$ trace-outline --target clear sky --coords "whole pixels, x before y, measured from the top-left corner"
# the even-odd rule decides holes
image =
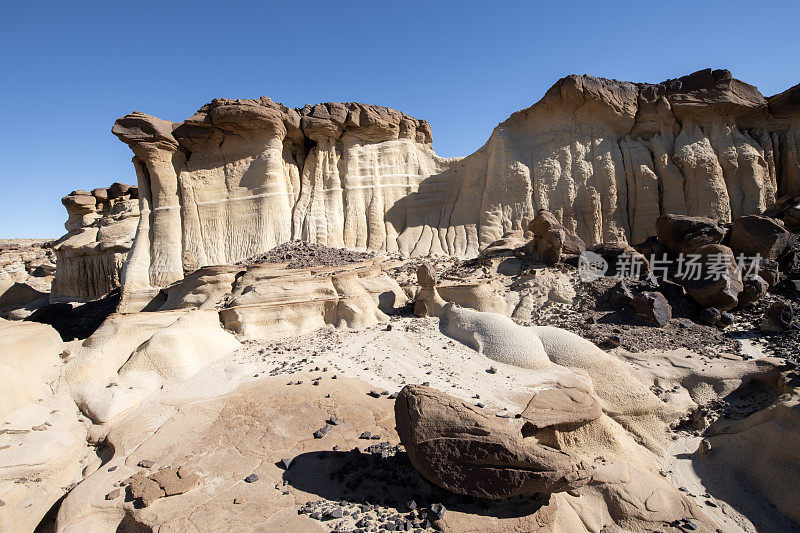
[[[57,237],[64,233],[65,212],[59,199],[72,190],[106,186],[115,181],[135,183],[130,151],[109,132],[116,117],[137,110],[178,122],[214,97],[245,98],[266,95],[291,107],[329,101],[356,101],[389,106],[431,122],[436,152],[444,156],[468,155],[484,143],[494,127],[511,113],[535,103],[558,78],[575,72],[632,81],[657,82],[708,67],[730,69],[735,77],[756,85],[768,96],[800,82],[800,1],[658,1],[438,2],[238,2],[186,2],[3,2],[0,38],[0,101],[3,105],[0,132],[0,237]]]

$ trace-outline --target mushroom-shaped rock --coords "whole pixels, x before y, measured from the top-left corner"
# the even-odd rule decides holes
[[[172,134],[174,123],[143,113],[136,111],[117,119],[112,129],[112,133],[122,140],[122,141],[131,146],[141,142],[162,142],[177,147],[178,143]]]
[[[592,467],[568,453],[539,444],[533,439],[523,439],[520,422],[512,419],[490,418],[458,399],[421,385],[406,385],[399,394],[395,403],[395,414],[398,433],[413,466],[429,481],[445,489],[459,494],[492,499],[498,499],[539,492],[550,493],[571,490],[587,484],[592,479]]]

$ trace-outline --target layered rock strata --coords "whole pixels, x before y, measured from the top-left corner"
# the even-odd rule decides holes
[[[56,271],[52,289],[52,296],[75,300],[88,300],[100,297],[121,285],[120,274],[136,233],[139,217],[138,188],[116,182],[110,188],[99,188],[92,191],[74,191],[61,200],[69,214],[65,227],[68,232],[52,245],[56,253]]]
[[[742,215],[760,213],[772,206],[779,195],[800,193],[800,85],[767,99],[754,87],[733,78],[728,70],[706,70],[658,84],[632,83],[585,76],[569,76],[558,81],[537,104],[515,114],[497,127],[485,146],[466,158],[447,159],[436,156],[430,147],[431,133],[427,123],[391,109],[354,103],[327,103],[292,110],[265,97],[255,100],[213,100],[184,122],[174,123],[136,112],[118,119],[112,131],[132,148],[140,188],[142,216],[134,249],[124,275],[126,293],[144,293],[181,279],[185,270],[240,261],[294,238],[322,244],[400,252],[407,255],[446,254],[471,257],[509,231],[525,230],[539,209],[550,209],[565,229],[592,245],[602,242],[639,242],[654,234],[655,218],[664,213],[708,216],[725,223]]]

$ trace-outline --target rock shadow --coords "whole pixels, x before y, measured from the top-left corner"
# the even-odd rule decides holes
[[[457,495],[429,483],[414,468],[405,452],[399,452],[394,455],[384,456],[375,452],[353,450],[348,452],[334,451],[310,452],[295,457],[282,479],[295,488],[335,502],[364,503],[392,508],[402,513],[409,510],[407,503],[413,499],[418,509],[427,508],[436,503],[443,504],[448,510],[498,518],[513,518],[531,515],[549,502],[550,494],[535,494],[500,500],[490,500]]]

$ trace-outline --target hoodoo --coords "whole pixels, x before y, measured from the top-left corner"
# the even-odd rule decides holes
[[[516,113],[498,126],[484,146],[465,158],[440,158],[431,150],[432,132],[426,122],[385,107],[352,103],[329,103],[292,109],[264,97],[257,99],[215,99],[185,121],[174,123],[137,112],[119,118],[112,131],[133,149],[141,200],[141,220],[124,275],[124,300],[132,307],[141,306],[156,290],[182,278],[184,272],[208,265],[231,263],[251,257],[295,238],[324,245],[396,251],[413,256],[437,254],[471,257],[510,230],[525,230],[539,209],[550,209],[564,226],[589,244],[618,241],[639,242],[654,234],[655,218],[665,213],[710,216],[722,222],[769,209],[780,195],[800,193],[800,85],[766,99],[755,87],[732,77],[730,71],[708,69],[657,84],[635,83],[575,75],[560,79],[537,104]]]

